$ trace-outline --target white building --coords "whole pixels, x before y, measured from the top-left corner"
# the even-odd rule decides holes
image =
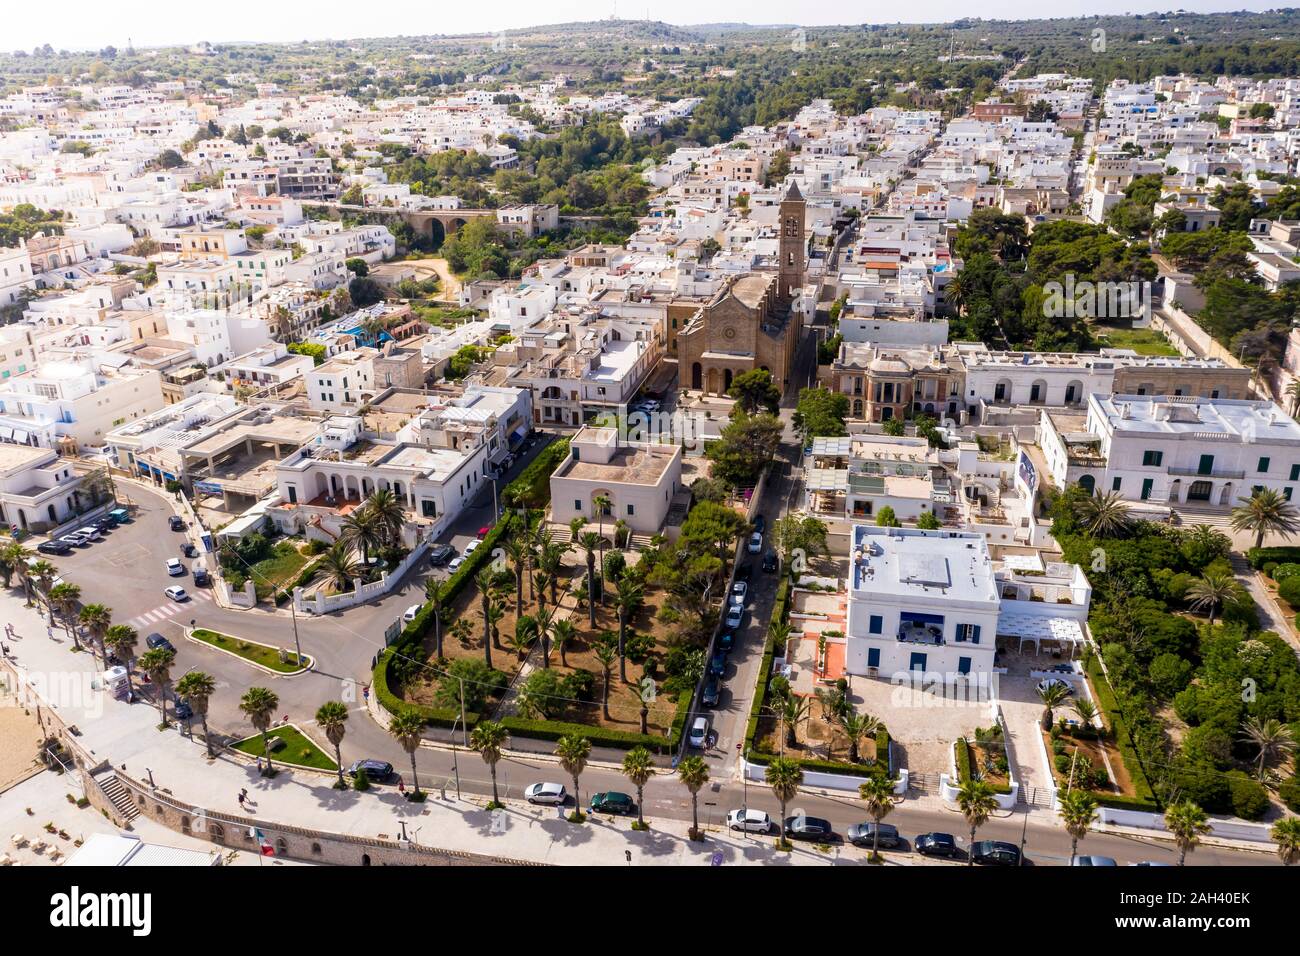
[[[623,520],[634,532],[654,535],[659,532],[681,486],[682,449],[677,445],[621,441],[616,428],[583,426],[571,440],[569,457],[551,475],[552,520],[564,525],[576,517],[584,517],[590,522]],[[594,504],[597,497],[606,497],[612,503],[601,514]]]

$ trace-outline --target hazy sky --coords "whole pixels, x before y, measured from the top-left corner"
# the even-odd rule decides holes
[[[533,25],[605,18],[615,11],[623,18],[651,18],[677,24],[720,22],[827,24],[895,21],[901,12],[909,22],[939,22],[972,15],[1004,19],[1086,15],[1143,12],[1128,0],[1063,0],[1047,5],[1038,0],[992,0],[975,8],[966,0],[927,0],[901,5],[843,3],[830,0],[711,0],[659,0],[654,5],[645,0],[550,0],[546,1],[502,0],[484,4],[435,4],[425,0],[391,0],[372,8],[351,0],[291,0],[211,5],[182,0],[63,0],[54,11],[35,3],[13,1],[0,17],[0,49],[28,49],[48,42],[57,49],[97,49],[110,44],[123,49],[130,41],[136,46],[244,40],[291,41],[356,37],[490,32]],[[1182,0],[1182,4],[1153,8],[1203,11],[1277,8],[1276,0]]]

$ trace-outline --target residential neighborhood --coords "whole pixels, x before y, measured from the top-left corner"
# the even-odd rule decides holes
[[[472,866],[1255,867],[1300,863],[1300,122],[1300,18],[1292,10],[785,28],[748,26],[720,7],[705,27],[632,19],[372,40],[275,39],[62,50],[58,41],[0,55],[0,824],[3,866]]]

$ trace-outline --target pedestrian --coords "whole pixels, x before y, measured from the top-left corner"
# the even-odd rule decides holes
[[[364,700],[368,703],[370,688],[368,684],[363,687],[363,696]]]
[[[241,792],[237,796],[237,800],[242,810],[245,807],[246,791],[241,790]]]
[[[259,756],[257,759],[257,769],[259,774],[261,774],[263,769],[262,764],[262,758]]]
[[[399,787],[399,792],[403,794],[405,793],[405,789],[404,780],[400,775],[398,779]]]

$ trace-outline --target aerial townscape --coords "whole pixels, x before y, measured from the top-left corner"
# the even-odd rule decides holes
[[[247,38],[133,46],[125,16],[105,25],[101,49],[62,49],[58,21],[40,15],[51,42],[0,54],[0,861],[8,866],[795,866],[928,867],[1286,866],[1300,856],[1300,73],[1300,10],[827,26],[674,25],[647,17],[390,38],[277,42]],[[364,29],[302,15],[305,35]]]

